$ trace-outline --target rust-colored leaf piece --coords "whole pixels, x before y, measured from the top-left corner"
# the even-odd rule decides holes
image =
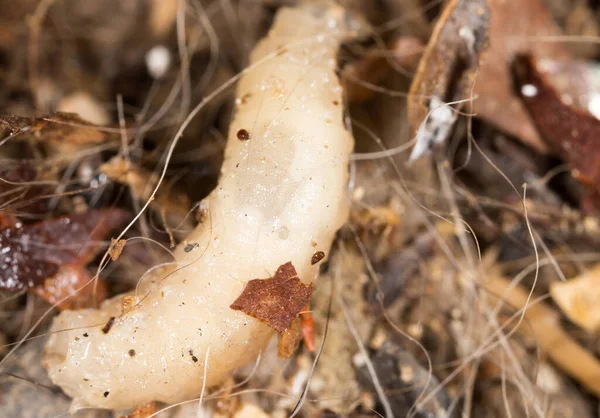
[[[408,116],[411,127],[417,134],[417,140],[411,156],[413,160],[427,153],[436,144],[442,143],[449,135],[456,119],[456,113],[443,104],[469,98],[479,63],[479,58],[487,43],[487,33],[490,14],[485,0],[451,0],[444,9],[435,27],[426,49],[419,64],[417,72],[411,86],[407,103]]]
[[[539,70],[533,57],[529,55],[519,55],[515,60],[512,67],[514,76],[517,95],[521,98],[541,136],[573,167],[573,175],[581,182],[593,188],[597,195],[600,190],[600,148],[597,143],[600,136],[600,120],[583,110],[564,103],[558,93]]]
[[[548,153],[548,147],[540,138],[517,95],[513,94],[510,66],[516,54],[530,52],[535,56],[560,60],[570,59],[570,55],[564,42],[551,42],[550,38],[564,35],[554,21],[543,0],[526,0],[518,1],[496,0],[487,0],[490,9],[489,46],[478,72],[474,93],[478,98],[474,102],[474,112],[506,132],[513,135],[539,152]]]
[[[139,407],[135,409],[129,414],[126,416],[122,416],[119,418],[147,418],[154,415],[156,411],[156,402],[150,402]]]
[[[281,333],[288,329],[301,311],[309,302],[313,290],[312,285],[307,285],[301,282],[294,267],[290,261],[279,267],[273,277],[266,279],[256,279],[249,281],[241,294],[229,308],[241,311],[264,322],[277,331]]]
[[[2,224],[6,226],[0,232],[0,288],[15,290],[34,287],[42,284],[43,280],[52,277],[58,273],[60,267],[69,264],[79,266],[84,266],[94,257],[100,247],[96,241],[105,237],[108,232],[121,225],[128,217],[127,212],[119,209],[100,209],[81,214],[76,214],[47,220],[29,225],[23,225],[17,218],[4,214]]]

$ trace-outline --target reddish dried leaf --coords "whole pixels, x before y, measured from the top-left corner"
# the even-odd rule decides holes
[[[312,314],[309,310],[309,306],[308,305],[302,310],[306,311],[300,314],[302,319],[301,324],[303,339],[305,345],[309,352],[315,352],[314,324],[314,320]]]
[[[536,56],[557,59],[567,59],[570,55],[562,42],[540,41],[539,37],[549,37],[563,35],[555,23],[542,0],[509,1],[505,0],[487,0],[490,10],[489,48],[485,55],[479,70],[474,92],[479,97],[474,102],[474,112],[503,130],[515,136],[538,151],[546,153],[548,149],[547,145],[542,141],[517,96],[513,92],[510,65],[517,53],[530,52]]]
[[[12,115],[4,114],[0,114],[0,126],[9,131],[10,135],[17,135],[22,132],[26,131],[31,128],[34,120],[29,118]]]
[[[312,285],[306,285],[300,281],[296,271],[291,262],[287,262],[279,267],[273,277],[268,279],[256,279],[249,281],[241,294],[229,308],[241,311],[264,322],[271,327],[281,333],[288,329],[294,320],[309,301],[313,290]]]
[[[281,334],[278,341],[278,356],[282,358],[290,358],[297,350],[299,345],[303,338],[303,333],[300,318],[296,318],[292,323],[290,327]]]
[[[408,118],[412,129],[419,134],[411,159],[416,158],[428,152],[431,147],[444,141],[450,133],[456,118],[454,114],[442,104],[469,98],[480,56],[487,43],[487,33],[490,14],[485,0],[451,0],[444,9],[435,27],[410,88],[409,97],[407,104]]]
[[[521,55],[516,58],[513,65],[513,69],[517,93],[523,102],[542,137],[577,171],[574,173],[581,182],[593,187],[596,191],[600,190],[600,148],[598,141],[600,137],[600,120],[581,109],[565,104],[558,93],[539,70],[533,57],[528,55]]]
[[[67,264],[84,265],[90,261],[101,247],[95,242],[105,237],[108,232],[121,225],[127,219],[128,215],[125,211],[119,209],[109,210],[104,209],[52,219],[29,225],[24,225],[17,222],[12,227],[1,229],[0,234],[0,288],[15,290],[31,287],[41,284],[44,279],[54,276],[58,271],[60,266]]]
[[[90,282],[92,278],[83,266],[71,265],[67,265],[61,267],[53,277],[45,279],[41,285],[31,289],[31,291],[46,300],[49,304],[53,305],[61,301],[57,306],[59,310],[72,309],[79,309],[92,307],[106,298],[107,294],[106,286],[104,281],[98,281],[96,286],[90,284],[84,287],[82,287]]]

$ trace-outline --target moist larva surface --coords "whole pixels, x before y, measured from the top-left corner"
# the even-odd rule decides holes
[[[176,250],[174,264],[156,269],[143,277],[138,291],[107,300],[99,310],[64,311],[55,319],[45,351],[44,362],[53,381],[73,398],[73,407],[92,406],[114,409],[132,408],[152,400],[172,403],[200,396],[205,373],[208,386],[218,384],[233,370],[255,359],[274,332],[264,324],[228,306],[240,295],[247,280],[270,277],[281,264],[291,261],[303,282],[311,282],[317,277],[319,265],[311,265],[312,256],[319,251],[328,253],[335,233],[347,218],[346,188],[349,156],[353,142],[343,123],[341,88],[335,72],[335,59],[340,41],[348,35],[343,11],[335,6],[307,6],[279,11],[272,30],[253,52],[251,62],[260,64],[241,78],[238,88],[237,112],[230,128],[220,182],[208,198],[208,217]],[[103,328],[113,317],[114,321],[107,333]],[[135,307],[128,311],[125,307],[133,300]]]

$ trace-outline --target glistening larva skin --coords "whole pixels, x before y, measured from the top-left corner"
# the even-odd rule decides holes
[[[206,373],[206,387],[220,383],[233,370],[253,361],[272,336],[273,330],[259,321],[229,307],[244,289],[245,281],[273,274],[280,265],[291,261],[304,282],[313,282],[318,274],[319,263],[312,265],[311,260],[316,251],[329,252],[335,233],[346,220],[348,211],[346,193],[349,158],[354,141],[343,124],[342,90],[335,72],[339,43],[349,36],[347,16],[341,8],[321,1],[307,6],[280,9],[269,34],[260,42],[251,55],[251,63],[263,62],[241,78],[238,88],[237,110],[229,132],[220,182],[208,198],[208,216],[175,251],[175,264],[152,271],[145,276],[137,291],[108,300],[97,310],[64,311],[54,321],[43,359],[52,380],[73,398],[73,410],[86,406],[114,409],[132,408],[150,401],[173,403],[200,397]],[[132,300],[135,307],[130,310],[124,309]]]

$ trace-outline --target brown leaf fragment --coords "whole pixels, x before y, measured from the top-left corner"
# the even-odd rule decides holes
[[[490,14],[485,0],[451,0],[444,9],[435,27],[410,88],[407,106],[409,123],[413,131],[417,133],[417,140],[411,156],[413,160],[427,153],[434,145],[442,143],[449,135],[456,119],[456,113],[444,104],[469,98],[479,63],[479,58],[487,43],[487,34]]]
[[[250,280],[239,297],[231,304],[230,309],[239,310],[265,323],[277,331],[281,333],[288,329],[296,317],[308,303],[313,291],[312,285],[306,285],[298,278],[297,273],[291,262],[287,262],[279,267],[273,277],[266,279],[258,279]]]
[[[303,334],[301,324],[301,318],[297,317],[299,318],[294,319],[290,327],[281,334],[278,341],[278,356],[282,358],[289,358],[295,353],[299,346],[299,345],[303,338]]]
[[[593,187],[596,191],[600,190],[600,147],[598,147],[598,138],[600,138],[600,120],[583,110],[564,103],[558,93],[537,67],[536,61],[531,55],[518,55],[512,66],[515,82],[515,89],[525,106],[542,137],[575,169],[573,174],[578,180],[587,185]]]
[[[73,113],[58,112],[47,117],[36,119],[33,125],[33,129],[37,137],[44,139],[46,141],[51,141],[76,145],[94,145],[104,142],[107,136],[104,132],[98,130],[96,126],[85,120]]]
[[[119,258],[124,248],[126,243],[126,239],[117,240],[113,238],[111,240],[111,245],[109,249],[109,254],[112,260],[115,261]]]
[[[125,416],[121,416],[120,418],[147,418],[155,414],[156,410],[156,402],[150,402],[141,406],[140,406],[135,409],[129,414]]]
[[[116,209],[100,209],[81,214],[76,214],[47,220],[29,225],[16,222],[10,227],[0,230],[0,288],[12,290],[18,290],[35,286],[42,284],[44,279],[52,277],[58,273],[59,267],[68,264],[83,266],[90,261],[101,247],[97,241],[102,239],[112,230],[123,224],[129,215],[124,210]]]
[[[45,279],[41,285],[32,288],[31,291],[39,296],[52,305],[57,304],[58,310],[91,308],[95,306],[107,297],[107,289],[104,281],[99,280],[95,286],[91,284],[87,285],[92,279],[84,267],[73,265],[66,265],[61,267],[53,277]]]
[[[513,93],[510,66],[516,54],[529,52],[538,57],[564,60],[571,57],[563,42],[550,42],[549,38],[563,35],[560,28],[556,25],[543,0],[508,1],[504,0],[487,0],[490,10],[489,47],[481,64],[475,85],[474,94],[478,96],[474,103],[474,112],[506,132],[515,136],[538,152],[547,153],[549,148],[540,138],[517,95]],[[542,36],[547,39],[541,41]]]

